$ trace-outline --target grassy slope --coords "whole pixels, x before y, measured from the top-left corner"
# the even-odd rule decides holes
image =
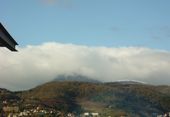
[[[23,92],[18,94],[19,95],[24,99],[28,99],[32,100],[34,99],[39,100],[44,103],[44,101],[47,105],[52,106],[56,106],[61,109],[63,109],[66,111],[91,111],[102,112],[103,114],[118,115],[121,113],[127,113],[131,116],[149,116],[153,112],[161,113],[170,110],[170,99],[169,92],[168,94],[170,88],[168,87],[159,87],[147,85],[135,84],[128,84],[130,85],[115,83],[108,83],[104,84],[98,83],[92,83],[74,82],[70,82],[64,81],[66,82],[51,82],[37,87],[31,90]],[[62,107],[60,106],[63,105]]]

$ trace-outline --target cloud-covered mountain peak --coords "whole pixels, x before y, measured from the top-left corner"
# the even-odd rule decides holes
[[[54,81],[72,81],[85,82],[97,83],[101,82],[100,81],[90,78],[88,78],[88,77],[76,74],[71,74],[73,75],[60,75],[55,78]]]
[[[95,78],[95,80],[106,82],[121,80],[125,78],[129,80],[134,80],[146,82],[152,84],[170,84],[170,71],[169,73],[170,65],[170,52],[166,51],[142,47],[118,47],[120,48],[112,47],[93,47],[81,45],[70,44],[66,44],[51,42],[49,43],[45,43],[41,45],[32,45],[22,48],[18,48],[19,52],[17,53],[12,53],[4,49],[0,50],[0,74],[1,80],[0,85],[5,88],[13,90],[24,89],[28,89],[36,86],[39,84],[53,80],[53,78],[62,74],[69,74],[73,73],[78,74],[92,78]]]

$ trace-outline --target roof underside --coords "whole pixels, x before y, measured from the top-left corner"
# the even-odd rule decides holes
[[[19,45],[17,43],[7,31],[0,22],[0,46],[2,47],[6,47],[10,50],[13,51],[17,51],[15,48],[16,45]]]

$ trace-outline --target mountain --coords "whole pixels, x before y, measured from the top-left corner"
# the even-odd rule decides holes
[[[72,81],[85,82],[97,83],[101,82],[100,81],[90,78],[88,78],[88,77],[76,74],[72,74],[74,75],[60,75],[55,78],[54,81]]]
[[[29,99],[30,103],[36,103],[44,105],[51,108],[55,108],[61,111],[68,112],[75,112],[79,113],[84,112],[100,112],[103,117],[111,115],[112,116],[119,116],[122,114],[126,114],[130,117],[151,117],[152,113],[157,113],[161,114],[170,110],[170,86],[155,86],[137,83],[128,84],[128,83],[124,84],[118,83],[94,83],[88,82],[68,81],[51,81],[53,82],[46,83],[30,90],[16,93],[18,96],[28,102]]]
[[[123,85],[130,84],[148,84],[146,83],[141,81],[131,80],[118,80],[120,81],[115,81],[110,83],[116,83],[114,84],[118,83],[116,84],[123,84],[121,85],[125,84]]]

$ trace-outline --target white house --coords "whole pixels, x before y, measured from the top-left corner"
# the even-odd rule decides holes
[[[94,117],[98,117],[99,115],[99,113],[92,113],[90,114]]]

